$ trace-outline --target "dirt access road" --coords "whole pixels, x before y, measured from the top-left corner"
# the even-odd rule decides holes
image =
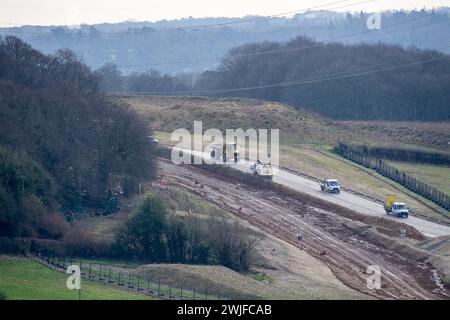
[[[165,159],[158,159],[159,174],[167,176],[171,181],[203,197],[212,203],[270,234],[303,250],[325,263],[340,281],[351,288],[375,298],[388,299],[449,299],[448,292],[440,286],[439,274],[431,265],[412,253],[397,253],[391,247],[392,243],[380,241],[380,235],[376,236],[373,228],[365,224],[347,219],[332,212],[333,205],[327,210],[306,205],[301,201],[295,200],[274,191],[260,190],[250,186],[237,184],[217,174],[212,173],[193,165],[178,166]],[[371,265],[378,265],[381,270],[381,289],[373,291],[367,288],[367,268]],[[303,235],[300,241],[298,234]]]
[[[386,219],[399,220],[399,218],[386,215],[383,205],[357,196],[348,192],[343,191],[338,195],[321,192],[318,183],[314,181],[305,178],[277,168],[272,181],[279,184],[323,200],[348,208],[357,212],[373,216],[382,217]],[[410,215],[407,219],[402,219],[401,222],[410,225],[427,236],[433,237],[445,235],[450,235],[450,227],[422,219]],[[249,173],[250,162],[242,160],[237,163],[231,161],[225,164],[238,170]],[[204,152],[184,150],[184,152],[189,152],[198,157],[210,158],[209,154]]]

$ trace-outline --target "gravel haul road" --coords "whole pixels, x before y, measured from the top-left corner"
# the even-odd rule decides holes
[[[374,216],[385,217],[386,219],[399,220],[403,223],[410,225],[427,236],[432,237],[450,235],[450,227],[412,216],[409,216],[406,220],[391,216],[387,216],[382,205],[367,199],[352,194],[342,190],[339,195],[322,192],[320,190],[319,183],[277,168],[272,181],[274,182],[320,199],[334,203],[360,213]],[[236,164],[232,162],[227,163],[227,165],[244,172],[250,173],[250,163],[243,160]],[[208,154],[195,151],[187,151],[196,156],[202,156],[206,159],[210,158]]]
[[[311,206],[273,191],[263,190],[247,185],[238,184],[217,174],[212,173],[194,165],[175,165],[171,161],[159,158],[158,163],[159,174],[168,177],[171,182],[179,185],[201,196],[210,202],[276,237],[294,245],[320,260],[328,266],[339,280],[351,288],[375,298],[388,299],[449,299],[447,289],[442,286],[439,275],[433,266],[425,261],[424,257],[411,251],[393,249],[392,242],[398,240],[384,241],[382,236],[376,233],[371,226],[333,213],[333,204],[329,204],[329,209],[325,211],[326,202],[319,208]],[[379,266],[381,270],[381,289],[372,290],[367,287],[367,268],[374,265]]]

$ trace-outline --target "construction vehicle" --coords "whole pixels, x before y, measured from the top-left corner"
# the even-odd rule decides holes
[[[385,210],[387,215],[394,215],[400,218],[408,218],[409,214],[409,211],[404,202],[399,202],[397,196],[394,194],[388,194],[387,197],[384,207]]]
[[[240,161],[240,153],[235,142],[231,144],[217,144],[212,146],[211,157],[212,159],[217,160],[221,160],[225,163],[228,161],[232,160],[232,161],[236,162]]]
[[[324,179],[320,185],[321,191],[325,191],[326,192],[339,194],[340,192],[340,185],[338,180],[336,179]]]
[[[272,179],[273,175],[273,169],[271,163],[263,163],[259,160],[256,160],[258,161],[250,166],[250,170],[252,174],[260,176],[266,178]]]

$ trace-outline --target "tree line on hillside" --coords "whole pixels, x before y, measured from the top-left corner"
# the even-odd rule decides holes
[[[133,72],[128,75],[124,75],[118,68],[116,64],[108,63],[95,71],[95,75],[100,79],[100,89],[104,92],[108,93],[127,92],[169,92],[184,91],[191,87],[191,89],[196,76],[187,74],[175,76],[164,74],[154,69],[150,69],[143,72]]]
[[[87,227],[91,222],[71,223],[78,213],[88,214],[98,212],[105,214],[115,210],[112,201],[117,193],[131,196],[137,192],[139,182],[154,176],[155,145],[149,143],[150,128],[127,108],[112,101],[101,92],[99,78],[70,51],[62,50],[53,55],[44,55],[17,38],[9,37],[0,42],[0,254],[29,254],[126,259],[146,263],[165,263],[219,264],[240,272],[248,271],[252,263],[256,240],[237,221],[231,222],[220,211],[208,212],[208,219],[193,212],[186,193],[177,197],[188,202],[188,216],[179,215],[172,201],[169,209],[162,194],[146,197],[135,211],[123,217],[108,237],[97,238]]]
[[[136,210],[120,223],[110,229],[111,237],[99,237],[79,224],[65,231],[63,237],[59,238],[27,237],[17,238],[0,236],[0,253],[13,254],[33,254],[46,256],[111,259],[118,259],[146,264],[153,263],[173,263],[207,265],[222,265],[238,272],[247,272],[256,261],[257,257],[255,252],[258,238],[236,220],[225,216],[223,212],[213,207],[205,209],[202,204],[195,205],[195,200],[182,191],[181,198],[177,196],[178,190],[170,196],[170,202],[166,202],[168,194],[163,195],[156,193],[148,195],[140,203]],[[184,199],[189,202],[193,200],[194,208],[201,207],[200,211],[186,210],[181,203],[173,204]]]
[[[197,86],[204,90],[225,89],[269,85],[275,83],[286,83],[298,81],[307,81],[300,85],[276,87],[230,93],[232,95],[277,101],[311,110],[335,119],[444,121],[450,119],[450,110],[447,105],[450,100],[450,56],[434,51],[423,51],[412,48],[407,49],[383,44],[371,45],[366,44],[347,46],[340,44],[330,44],[322,45],[312,40],[304,38],[298,38],[285,44],[275,43],[250,44],[232,50],[224,60],[218,71],[203,74]],[[248,56],[242,56],[250,53],[269,50],[286,50],[279,54]],[[412,65],[399,68],[394,67],[408,63]],[[427,63],[412,64],[420,61],[427,61],[437,59]],[[307,48],[303,50],[289,50],[298,47]],[[376,70],[386,70],[382,72],[372,72]]]
[[[223,217],[215,217],[203,218],[191,213],[187,216],[181,216],[171,212],[160,198],[153,196],[148,196],[141,204],[136,212],[116,233],[115,241],[112,245],[114,255],[121,258],[142,261],[146,263],[161,263],[165,262],[176,263],[203,264],[219,264],[240,272],[248,271],[253,261],[255,245],[255,239],[249,235],[247,231],[236,222],[229,222]]]
[[[154,173],[152,146],[148,142],[149,128],[135,113],[109,99],[100,90],[98,77],[70,50],[59,50],[53,55],[44,55],[16,37],[7,37],[0,42],[0,236],[31,236],[57,238],[61,237],[64,221],[85,210],[98,209],[102,212],[118,209],[114,193],[118,192],[128,195],[135,194],[139,180],[151,177]],[[56,219],[58,215],[64,219]]]
[[[382,41],[386,43],[423,48],[438,49],[450,42],[450,19],[448,18],[449,8],[431,10],[423,10],[382,12],[382,28],[374,32],[367,29],[366,23],[371,12],[336,12],[324,10],[300,13],[290,17],[274,17],[270,19],[251,19],[256,17],[230,18],[191,18],[175,20],[166,20],[155,22],[132,22],[108,23],[93,25],[81,25],[77,28],[65,26],[28,26],[5,28],[0,28],[0,34],[12,34],[20,37],[37,49],[45,53],[52,53],[62,47],[71,49],[84,59],[87,64],[94,68],[108,62],[117,63],[125,74],[132,72],[144,72],[150,63],[160,72],[172,74],[186,73],[199,73],[216,68],[219,61],[230,49],[247,43],[267,41],[286,42],[300,35],[328,42],[334,39],[346,44],[357,43],[375,43]],[[215,24],[215,27],[197,28],[192,26]],[[450,47],[441,50],[450,54]],[[352,10],[350,3],[348,10]]]
[[[111,64],[97,71],[105,91],[121,91],[150,93],[168,95],[186,95],[193,94],[220,97],[228,96],[243,97],[275,101],[285,103],[319,113],[333,119],[346,120],[367,120],[446,121],[450,120],[450,109],[447,104],[450,99],[450,56],[434,51],[428,51],[383,44],[342,45],[337,43],[323,44],[304,37],[300,37],[286,43],[267,42],[248,44],[232,49],[223,60],[219,68],[214,71],[208,71],[196,76],[184,75],[180,77],[161,74],[152,70],[143,73],[124,76]],[[298,85],[270,86],[274,84],[299,82],[304,82]],[[232,91],[234,89],[263,86],[259,89]],[[277,51],[270,54],[252,54],[267,51]],[[232,90],[221,93],[220,90]]]

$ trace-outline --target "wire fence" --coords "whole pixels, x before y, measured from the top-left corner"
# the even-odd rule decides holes
[[[164,282],[158,279],[146,277],[145,275],[118,267],[90,261],[84,261],[72,257],[44,256],[40,254],[37,257],[39,262],[57,271],[65,272],[70,265],[76,265],[80,267],[81,277],[88,280],[113,286],[130,291],[163,299],[176,300],[231,300],[235,298],[217,293],[209,293],[207,289],[200,290],[193,288],[187,288],[171,283]]]
[[[384,201],[374,196],[363,193],[341,185],[341,190],[345,191],[352,194],[370,201],[383,205]],[[282,166],[280,166],[280,169],[305,178],[309,180],[314,181],[319,183],[323,180],[319,178],[308,173],[304,172],[294,169]],[[416,212],[409,208],[409,212],[412,216],[426,220],[443,225],[450,226],[450,223],[444,220],[438,219]]]
[[[383,205],[384,204],[384,200],[371,195],[360,192],[344,186],[341,186],[341,190],[345,191],[352,194],[364,199]],[[283,166],[279,166],[280,169],[291,173],[319,183],[322,182],[322,179],[310,174],[309,173]],[[427,215],[416,212],[409,208],[409,212],[412,216],[439,224],[443,225],[450,226],[450,223],[444,220],[439,219],[431,217]],[[370,168],[371,160],[367,157],[360,157],[356,158],[359,162],[347,158],[347,159],[364,166]],[[170,148],[159,147],[159,156],[170,159]],[[345,158],[345,156],[338,153],[340,155]]]
[[[450,197],[439,190],[409,175],[390,165],[386,164],[383,160],[366,155],[358,149],[343,143],[339,143],[335,150],[340,155],[345,158],[361,165],[367,168],[373,169],[382,175],[400,184],[409,190],[416,193],[447,210],[450,210]]]

